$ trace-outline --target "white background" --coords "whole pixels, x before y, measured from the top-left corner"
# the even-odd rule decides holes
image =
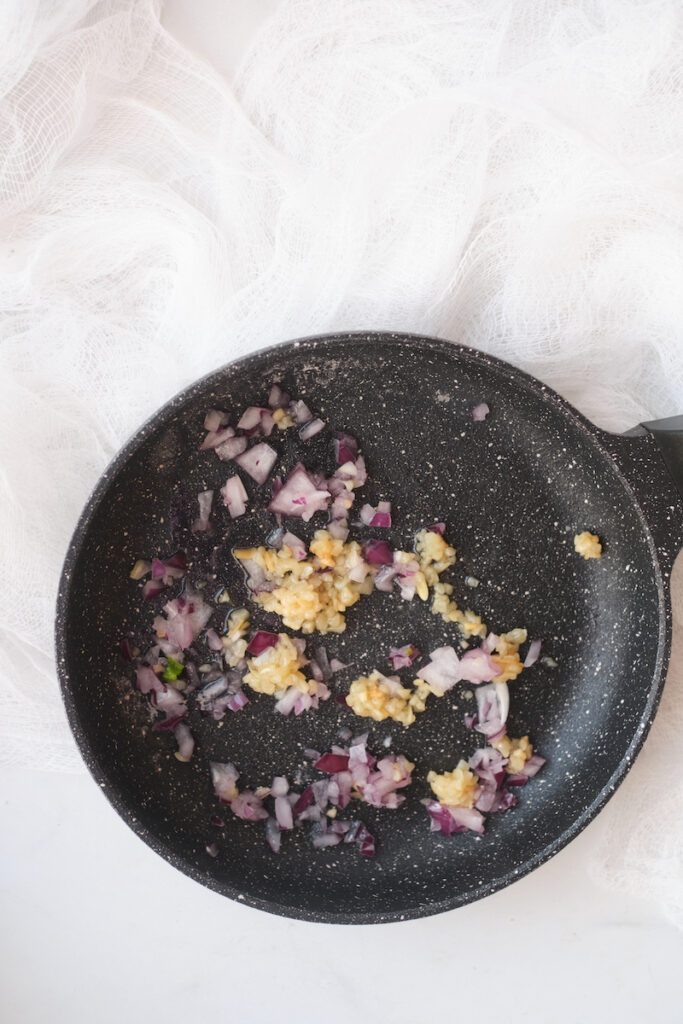
[[[221,898],[180,875],[144,846],[114,814],[89,777],[9,769],[3,775],[1,832],[0,1019],[4,1024],[142,1022],[260,1022],[312,1019],[331,1024],[359,1020],[388,1024],[483,1019],[540,1023],[656,1020],[662,1024],[681,1020],[683,938],[654,905],[594,886],[586,869],[602,825],[599,820],[565,851],[529,877],[482,903],[437,918],[388,926],[360,928],[320,926],[273,918]],[[164,23],[181,41],[207,57],[229,80],[253,33],[276,1],[168,2]]]

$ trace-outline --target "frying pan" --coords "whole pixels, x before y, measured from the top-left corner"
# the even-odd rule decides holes
[[[124,820],[151,847],[186,874],[214,890],[270,912],[315,921],[368,924],[425,916],[469,903],[502,888],[543,863],[579,833],[607,801],[632,765],[652,721],[664,682],[670,645],[669,576],[682,540],[683,418],[641,426],[624,436],[597,429],[546,385],[498,359],[451,342],[410,335],[363,333],[308,338],[265,349],[222,368],[180,393],[141,428],[109,466],[84,509],[67,554],[59,591],[56,630],[59,675],[71,727],[93,777]],[[523,624],[557,664],[556,669],[539,662],[511,685],[510,734],[528,733],[548,764],[521,792],[517,808],[489,818],[484,836],[431,834],[421,798],[427,796],[426,770],[448,770],[478,744],[462,720],[471,706],[461,692],[433,701],[410,728],[358,718],[334,699],[297,718],[276,715],[271,697],[251,693],[249,706],[217,723],[193,710],[189,719],[197,747],[188,765],[175,760],[173,736],[150,732],[148,710],[130,683],[131,670],[117,654],[122,636],[144,639],[163,596],[140,606],[139,586],[127,578],[135,559],[187,547],[194,583],[212,572],[238,605],[248,599],[243,576],[229,554],[232,547],[261,541],[274,525],[261,497],[242,518],[230,522],[221,506],[213,539],[189,534],[198,491],[223,485],[227,468],[210,452],[197,452],[204,413],[211,406],[241,412],[248,404],[262,404],[274,379],[333,426],[358,436],[370,472],[362,501],[392,500],[394,525],[388,537],[395,546],[410,546],[416,529],[442,519],[459,556],[451,577],[460,606],[471,605],[498,633]],[[230,817],[222,830],[209,825],[218,810],[209,779],[208,761],[233,761],[242,773],[241,785],[262,786],[281,773],[307,781],[303,748],[330,749],[344,725],[359,732],[370,725],[370,750],[403,753],[418,766],[404,806],[393,812],[361,806],[359,813],[379,842],[375,859],[362,858],[352,845],[316,851],[302,828],[286,835],[279,856],[270,853],[261,826]],[[376,592],[347,611],[347,633],[323,638],[329,655],[354,664],[332,681],[340,693],[359,672],[387,669],[388,648],[417,642],[424,653],[458,638],[424,603]],[[600,535],[604,557],[587,562],[573,551],[573,534],[586,529]],[[308,441],[306,464],[332,471],[329,433]],[[298,455],[290,431],[273,439],[283,468],[290,468]],[[485,399],[492,412],[482,424],[472,422],[471,407]],[[255,608],[253,625],[273,629],[269,616]],[[227,606],[219,604],[210,625],[221,626]],[[467,574],[481,580],[476,591],[464,586]],[[214,840],[220,851],[214,860],[205,849]],[[315,516],[306,537],[323,522]]]

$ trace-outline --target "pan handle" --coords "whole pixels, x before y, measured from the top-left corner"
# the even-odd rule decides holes
[[[627,436],[637,436],[648,432],[653,438],[658,447],[663,460],[679,493],[683,499],[683,414],[673,417],[641,423],[636,427],[627,432]]]

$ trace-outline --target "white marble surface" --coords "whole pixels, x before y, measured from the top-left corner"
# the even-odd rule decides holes
[[[558,857],[510,888],[478,904],[431,919],[372,927],[320,926],[276,918],[226,900],[181,875],[152,852],[121,822],[89,777],[49,775],[17,770],[4,774],[0,807],[1,938],[0,942],[0,1019],[5,1024],[188,1024],[223,1021],[256,1024],[318,1020],[333,1024],[361,1021],[392,1024],[481,1019],[519,1019],[531,1024],[567,1024],[609,1021],[672,1024],[680,1020],[682,936],[645,905],[595,888],[586,877],[585,864],[593,836],[592,826]]]
[[[391,1024],[494,1018],[544,1024],[603,1021],[638,1022],[649,1018],[664,1024],[681,1020],[683,937],[646,904],[598,889],[588,880],[586,865],[598,822],[551,862],[511,888],[471,907],[427,920],[367,928],[319,926],[274,918],[228,901],[183,877],[144,846],[117,817],[88,776],[51,775],[17,770],[4,773],[0,791],[0,1020],[5,1024],[136,1024],[140,1022],[291,1022],[309,1018],[331,1024],[360,1020]],[[276,0],[174,0],[166,6],[166,26],[229,77],[261,19],[275,6]]]

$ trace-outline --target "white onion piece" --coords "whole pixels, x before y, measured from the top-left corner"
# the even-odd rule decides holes
[[[262,442],[249,449],[236,457],[235,461],[243,469],[260,485],[264,484],[277,459],[277,452],[268,444]]]
[[[246,503],[248,496],[241,479],[236,475],[227,480],[220,492],[223,498],[224,503],[228,508],[231,517],[235,518],[244,514],[246,507]]]

